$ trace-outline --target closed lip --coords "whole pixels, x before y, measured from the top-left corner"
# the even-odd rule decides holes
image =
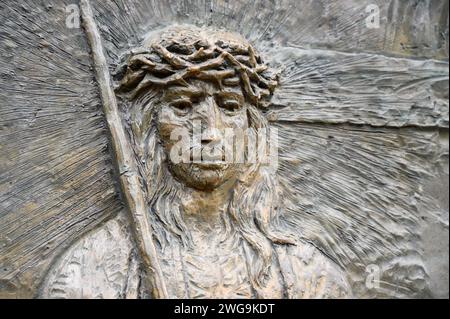
[[[195,162],[190,164],[195,168],[204,169],[212,169],[210,170],[217,169],[222,169],[222,170],[227,168],[230,166],[226,163],[217,161],[203,161],[199,162]]]

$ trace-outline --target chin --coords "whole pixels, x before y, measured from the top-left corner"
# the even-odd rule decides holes
[[[227,165],[214,167],[198,164],[188,163],[190,164],[174,164],[170,165],[170,170],[175,178],[187,186],[198,190],[207,191],[211,191],[216,189],[231,179],[235,174],[235,170],[231,167]]]

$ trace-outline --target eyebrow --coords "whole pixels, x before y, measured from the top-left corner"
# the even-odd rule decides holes
[[[190,97],[200,97],[206,94],[203,90],[196,88],[192,86],[188,87],[177,86],[173,86],[168,88],[165,92],[165,98],[172,99],[180,99],[180,95]],[[233,97],[241,100],[245,100],[245,95],[241,92],[237,92],[234,88],[224,89],[213,94],[220,98]]]
[[[241,93],[236,92],[229,90],[224,90],[217,92],[216,95],[222,98],[231,96],[235,98],[241,99],[245,99],[245,96]]]
[[[165,92],[165,96],[169,98],[176,97],[180,95],[193,96],[197,97],[198,96],[204,95],[204,91],[197,89],[193,87],[185,87],[175,86],[177,87],[172,87],[168,88]]]

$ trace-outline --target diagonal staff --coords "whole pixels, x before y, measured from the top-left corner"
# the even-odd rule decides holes
[[[153,239],[152,232],[147,215],[147,211],[140,180],[137,172],[137,168],[134,157],[123,127],[118,108],[116,97],[111,85],[111,80],[102,44],[101,37],[95,22],[91,6],[88,0],[81,0],[81,14],[84,26],[91,49],[97,80],[101,95],[105,116],[109,130],[116,163],[119,173],[121,189],[130,213],[133,224],[135,241],[139,249],[143,265],[148,273],[145,279],[147,286],[152,288],[152,297],[160,299],[167,299],[168,295],[165,284]]]

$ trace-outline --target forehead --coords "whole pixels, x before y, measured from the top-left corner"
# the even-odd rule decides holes
[[[163,89],[165,96],[169,98],[180,96],[205,96],[218,94],[223,93],[228,93],[239,96],[244,98],[244,94],[242,88],[238,85],[233,86],[229,85],[219,85],[210,81],[198,80],[199,79],[195,79],[187,81],[187,85],[171,85]]]

